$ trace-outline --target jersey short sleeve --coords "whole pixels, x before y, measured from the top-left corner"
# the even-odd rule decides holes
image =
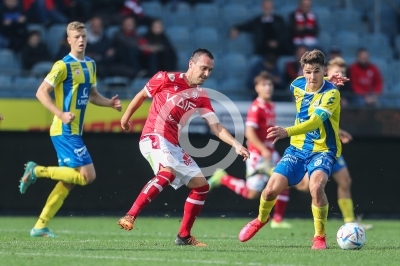
[[[259,121],[258,110],[259,110],[258,106],[254,105],[253,105],[249,108],[246,120],[246,126],[251,126],[255,128],[258,128],[259,126]]]
[[[93,73],[92,82],[93,80],[92,84],[92,87],[97,87],[97,69],[96,64],[93,60],[92,62],[93,66]]]
[[[331,116],[334,111],[340,104],[340,94],[338,90],[336,89],[332,89],[323,94],[320,104],[315,110],[314,112],[324,121],[330,116]]]
[[[63,61],[59,60],[53,66],[51,70],[47,75],[45,79],[45,81],[51,85],[51,86],[56,87],[60,84],[66,79],[67,73],[66,65]]]
[[[198,108],[201,117],[205,117],[207,116],[215,113],[213,108],[211,104],[211,102],[206,93],[201,99],[202,99],[201,105],[199,109]]]
[[[149,97],[154,97],[163,87],[165,83],[166,76],[166,72],[161,72],[156,73],[148,82],[145,86],[146,91]]]

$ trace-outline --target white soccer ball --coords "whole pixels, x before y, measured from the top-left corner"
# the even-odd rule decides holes
[[[361,249],[364,245],[366,241],[366,235],[365,231],[362,227],[362,226],[357,223],[346,223],[340,227],[337,233],[337,242],[340,247],[345,250],[348,250]]]

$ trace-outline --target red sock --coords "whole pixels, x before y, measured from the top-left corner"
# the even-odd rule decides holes
[[[141,210],[143,210],[151,201],[155,199],[157,195],[175,179],[175,177],[172,173],[165,171],[161,171],[153,178],[146,184],[136,199],[133,205],[127,214],[137,217]]]
[[[245,180],[234,177],[227,174],[222,178],[221,183],[224,186],[235,192],[236,194],[240,195],[245,198],[249,197],[248,196],[248,188],[247,188]]]
[[[180,237],[185,237],[189,236],[195,220],[200,213],[202,209],[209,190],[209,184],[201,187],[195,188],[191,190],[187,199],[184,206],[184,213],[180,229],[178,233]]]
[[[274,209],[273,220],[276,222],[281,222],[283,219],[287,206],[289,199],[289,188],[285,190],[280,194],[278,195],[276,203],[274,207]]]

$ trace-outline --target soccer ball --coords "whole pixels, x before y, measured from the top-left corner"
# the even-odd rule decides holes
[[[340,227],[337,233],[337,242],[340,247],[344,250],[348,250],[361,249],[364,245],[366,241],[366,237],[365,230],[357,223],[346,223]]]

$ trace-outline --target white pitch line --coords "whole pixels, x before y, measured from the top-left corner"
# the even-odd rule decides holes
[[[236,262],[220,260],[194,260],[180,259],[156,258],[142,257],[144,258],[134,257],[129,257],[107,256],[95,256],[89,255],[69,254],[47,253],[32,253],[12,252],[8,252],[0,251],[0,255],[25,256],[39,256],[43,258],[44,256],[55,257],[79,258],[83,259],[116,260],[139,261],[149,261],[172,262],[192,263],[201,264],[209,264],[216,265],[214,264],[223,265],[262,265],[261,263],[253,262],[241,263],[243,262]]]

